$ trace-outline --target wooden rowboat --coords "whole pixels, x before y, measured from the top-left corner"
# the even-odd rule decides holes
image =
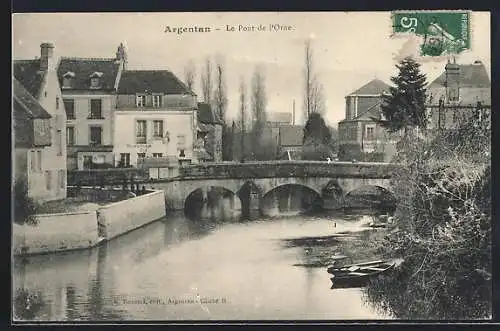
[[[326,270],[332,275],[331,279],[332,283],[332,289],[335,288],[361,287],[366,286],[369,280],[393,268],[397,263],[379,260],[343,266],[341,267],[330,267]]]

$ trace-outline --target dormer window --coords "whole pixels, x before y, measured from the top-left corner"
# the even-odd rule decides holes
[[[103,74],[102,72],[94,72],[90,77],[90,88],[100,88],[101,78]]]
[[[137,95],[136,96],[136,107],[145,107],[146,103],[146,96],[143,94],[139,94]]]
[[[152,97],[152,101],[153,107],[158,108],[160,108],[162,105],[162,95],[158,94],[153,94]]]
[[[71,88],[73,85],[74,79],[75,77],[75,73],[70,71],[67,71],[63,76],[63,84],[62,88]]]

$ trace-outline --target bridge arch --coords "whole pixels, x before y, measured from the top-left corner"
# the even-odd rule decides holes
[[[307,211],[322,205],[322,198],[321,193],[316,189],[301,183],[285,183],[273,187],[261,195],[260,204],[260,210],[263,215],[269,215],[283,210],[290,211],[291,206],[297,207],[297,204],[300,204],[298,210]]]
[[[396,202],[396,198],[393,192],[388,188],[383,185],[371,184],[366,184],[368,185],[363,185],[350,190],[351,191],[346,192],[343,199],[345,204],[349,207],[358,207],[360,203],[362,205],[363,203],[368,205],[383,208],[387,208],[391,209],[395,207]]]
[[[221,185],[212,185],[208,186],[203,186],[195,188],[187,194],[184,200],[184,214],[189,217],[202,218],[208,217],[215,218],[224,218],[234,216],[234,212],[241,209],[241,200],[237,193],[231,188]]]

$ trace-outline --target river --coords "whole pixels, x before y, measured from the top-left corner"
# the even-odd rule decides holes
[[[18,316],[23,319],[50,321],[107,320],[317,320],[385,319],[392,317],[379,313],[363,299],[362,289],[330,289],[331,283],[325,267],[311,265],[311,248],[297,243],[301,238],[322,237],[350,231],[361,231],[367,225],[362,215],[326,214],[322,216],[281,216],[243,221],[237,220],[221,222],[192,221],[180,214],[174,214],[131,232],[93,249],[16,259],[13,268],[13,285]],[[336,247],[327,247],[332,254]]]

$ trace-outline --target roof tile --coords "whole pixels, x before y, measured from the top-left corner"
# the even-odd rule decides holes
[[[460,87],[479,88],[487,88],[491,87],[491,83],[487,72],[485,66],[480,62],[475,63],[467,65],[457,65],[460,70]],[[446,71],[442,71],[444,72],[430,84],[428,88],[438,87],[442,87],[446,86]]]
[[[118,94],[132,94],[146,92],[172,94],[192,94],[185,84],[171,72],[167,70],[127,70],[122,73],[118,89]]]
[[[63,87],[63,77],[66,73],[70,73],[70,75],[74,75],[74,81],[71,90],[90,90],[90,79],[92,74],[97,73],[102,74],[100,82],[101,86],[100,90],[114,90],[116,78],[121,64],[113,58],[61,58],[57,72],[61,87]],[[68,88],[64,88],[63,90],[68,90]]]
[[[14,60],[13,71],[15,79],[19,81],[28,91],[32,96],[37,97],[40,91],[45,75],[46,71],[40,71],[40,60]]]
[[[364,85],[360,88],[350,94],[349,95],[349,96],[354,95],[368,95],[381,94],[384,92],[388,92],[390,87],[389,85],[388,85],[384,82],[378,79],[373,79],[373,80]]]

